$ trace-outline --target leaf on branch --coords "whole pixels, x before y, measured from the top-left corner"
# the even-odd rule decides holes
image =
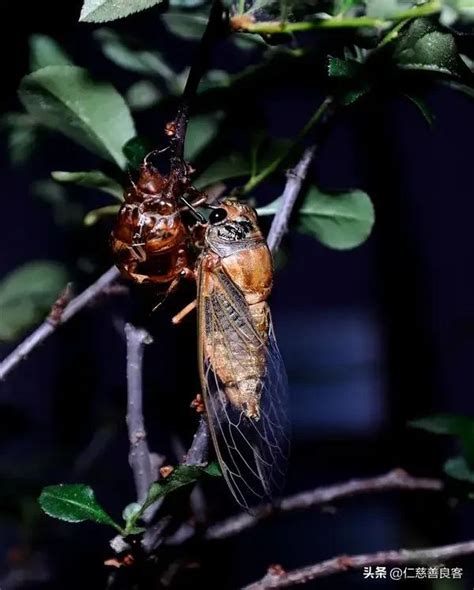
[[[134,40],[128,40],[111,29],[103,28],[98,30],[94,33],[94,37],[100,42],[103,53],[111,61],[116,65],[126,70],[141,74],[153,76],[159,76],[166,80],[170,80],[175,76],[175,72],[168,66],[159,52],[138,47],[138,43]]]
[[[85,217],[83,221],[85,226],[89,227],[95,224],[105,217],[113,216],[117,215],[120,209],[120,205],[109,205],[89,211]]]
[[[98,170],[92,170],[94,171],[78,172],[54,171],[50,174],[54,180],[60,183],[70,184],[74,184],[85,187],[100,190],[115,197],[119,201],[123,201],[123,187],[115,180]]]
[[[302,201],[301,205],[296,214],[295,225],[296,230],[304,234],[311,235],[330,248],[343,250],[355,248],[364,242],[370,235],[374,222],[374,210],[371,200],[365,192],[359,190],[355,190],[333,194],[322,193],[317,187],[311,187]],[[274,215],[279,209],[282,197],[264,207],[256,210],[259,215]]]
[[[166,28],[170,32],[174,35],[183,39],[194,41],[200,40],[206,28],[208,20],[207,16],[194,14],[174,13],[164,13],[161,17]]]
[[[76,202],[70,198],[63,185],[59,185],[58,183],[48,179],[36,181],[32,186],[32,194],[40,199],[45,203],[52,207],[54,219],[57,224],[63,226],[71,225],[72,226],[77,225],[82,222],[84,215],[84,209],[81,203]]]
[[[93,80],[87,70],[74,66],[49,66],[24,77],[20,85],[19,96],[27,111],[45,126],[60,132],[102,157],[115,162],[121,168],[125,167],[126,159],[122,151],[124,144],[135,135],[135,128],[129,109],[121,95],[110,84]]]
[[[244,177],[250,173],[251,169],[251,164],[248,158],[239,152],[233,152],[215,160],[208,168],[197,177],[194,184],[198,188],[204,188],[218,182],[235,178]]]
[[[210,114],[196,115],[190,119],[186,135],[185,146],[185,160],[192,161],[197,158],[200,152],[206,147],[217,137],[220,123],[223,117],[223,112],[215,112]]]
[[[121,528],[105,511],[96,500],[93,490],[89,486],[82,484],[63,484],[59,485],[48,486],[43,489],[39,498],[40,505],[44,512],[50,516],[58,519],[73,523],[88,521],[92,521],[101,524],[109,525],[122,532]]]
[[[222,475],[218,463],[211,463],[206,466],[189,465],[183,464],[176,466],[170,475],[156,482],[151,485],[146,499],[139,510],[134,508],[130,510],[130,515],[126,520],[126,531],[129,532],[135,525],[148,508],[161,498],[183,487],[193,484],[205,476],[218,477]]]
[[[0,283],[0,341],[8,341],[15,340],[34,325],[44,318],[68,282],[68,276],[64,267],[58,263],[51,261],[34,261],[21,266],[6,276]]]
[[[328,76],[333,79],[335,84],[335,94],[339,102],[343,105],[347,106],[354,103],[368,93],[372,88],[373,84],[366,72],[364,64],[357,60],[351,58],[343,59],[335,57],[329,57],[328,62]]]
[[[83,4],[79,20],[82,22],[102,22],[111,21],[123,18],[135,13],[148,9],[160,3],[163,0],[85,0]]]
[[[30,70],[33,71],[52,65],[73,65],[72,60],[62,48],[54,39],[46,35],[36,34],[31,36],[29,40],[30,52]]]
[[[425,19],[417,19],[400,34],[394,50],[394,61],[400,69],[419,70],[441,74],[460,79],[468,73],[468,69],[460,58],[455,39],[452,34],[439,30],[432,21]]]

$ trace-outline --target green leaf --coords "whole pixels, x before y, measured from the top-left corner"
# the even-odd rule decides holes
[[[197,115],[190,119],[186,135],[185,148],[185,160],[192,161],[198,157],[199,153],[215,139],[218,133],[220,121],[222,120],[222,112],[217,113]]]
[[[8,145],[8,155],[13,165],[23,164],[32,156],[38,144],[40,133],[38,122],[34,117],[27,113],[6,113],[1,119],[1,126],[6,130]]]
[[[465,458],[460,456],[449,459],[446,462],[443,468],[444,472],[449,476],[455,479],[469,482],[474,484],[474,470],[470,468]]]
[[[95,498],[93,490],[89,486],[82,484],[62,484],[58,485],[48,486],[43,489],[39,498],[40,505],[44,512],[50,516],[62,520],[73,523],[88,521],[109,525],[122,532],[121,528],[104,510],[98,503]]]
[[[83,22],[103,22],[117,20],[152,7],[160,3],[163,0],[85,0],[81,12],[79,20]]]
[[[218,464],[211,462],[208,466],[189,465],[183,464],[177,466],[169,476],[154,483],[150,486],[147,497],[142,505],[140,510],[133,509],[133,513],[127,520],[126,532],[128,532],[151,505],[161,498],[164,497],[180,488],[193,484],[204,476],[219,477],[222,475]]]
[[[195,15],[179,13],[167,13],[161,16],[165,26],[171,33],[181,38],[188,40],[197,40],[201,39],[207,25],[208,17],[201,15]]]
[[[23,78],[19,91],[19,96],[27,111],[44,125],[60,132],[92,151],[105,158],[113,161],[123,168],[127,162],[121,148],[135,135],[135,128],[129,109],[121,95],[108,83],[93,80],[85,69],[73,66],[48,66]]]
[[[75,184],[81,186],[100,190],[113,196],[120,201],[122,201],[124,189],[119,183],[102,172],[98,170],[92,170],[94,171],[80,172],[52,171],[51,175],[54,180],[61,183],[70,184]]]
[[[334,194],[325,194],[315,187],[311,187],[304,198],[296,216],[295,228],[301,233],[313,236],[328,247],[341,250],[354,248],[364,242],[370,234],[374,223],[374,210],[370,199],[367,194],[359,190],[355,190]],[[281,202],[281,197],[267,206],[257,210],[258,215],[273,215],[279,209]]]
[[[135,517],[141,510],[142,506],[141,504],[137,502],[133,502],[133,503],[127,505],[123,511],[122,516],[123,518],[126,522]]]
[[[154,148],[150,141],[142,136],[136,136],[126,143],[123,148],[123,152],[130,166],[134,169],[138,169],[142,163],[144,159]]]
[[[84,215],[84,209],[82,205],[70,198],[63,186],[51,180],[40,180],[33,183],[32,188],[32,193],[44,202],[52,207],[55,222],[59,225],[77,225],[82,222]]]
[[[157,87],[151,82],[147,80],[141,80],[131,85],[126,92],[126,100],[130,108],[136,111],[145,110],[156,106],[161,102],[163,95]]]
[[[34,261],[21,266],[6,276],[0,283],[0,340],[9,341],[16,339],[46,316],[52,305],[66,286],[68,281],[67,273],[63,266],[53,261]]]
[[[396,14],[404,11],[412,7],[413,5],[412,1],[390,0],[366,0],[366,15],[369,17],[381,19],[389,19]]]
[[[203,188],[222,181],[246,176],[251,173],[251,165],[249,159],[244,157],[240,152],[233,152],[215,160],[207,169],[198,176],[194,183],[197,188]]]
[[[36,34],[31,36],[29,40],[30,50],[30,70],[33,71],[52,65],[73,65],[72,60],[55,40],[47,35]]]
[[[109,205],[89,211],[84,218],[84,225],[88,227],[94,225],[98,222],[105,217],[117,215],[120,209],[120,205]]]
[[[165,62],[161,54],[157,52],[135,47],[136,42],[132,41],[127,42],[125,38],[119,35],[114,31],[110,29],[103,28],[98,30],[94,34],[101,44],[102,50],[104,53],[112,62],[126,70],[145,75],[156,76],[160,76],[166,80],[172,79],[176,74]]]
[[[330,56],[328,59],[328,73],[329,77],[343,79],[353,79],[358,77],[362,69],[362,64],[352,59],[342,59],[335,57]]]
[[[465,416],[452,414],[436,414],[434,415],[425,417],[408,422],[409,426],[437,434],[456,435],[462,436],[467,431],[472,430],[474,433],[474,420]]]
[[[394,60],[399,68],[413,70],[422,70],[460,78],[466,73],[467,68],[463,63],[459,55],[455,40],[452,34],[438,30],[435,24],[426,19],[416,19],[399,37],[394,53]]]
[[[406,93],[405,95],[416,107],[430,127],[433,127],[434,123],[434,115],[430,108],[424,99],[420,96],[416,94],[412,93]]]

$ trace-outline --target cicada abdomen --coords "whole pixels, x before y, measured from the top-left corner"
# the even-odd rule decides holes
[[[287,377],[275,338],[269,307],[267,301],[271,290],[273,273],[271,254],[258,226],[255,212],[247,205],[227,200],[213,210],[210,216],[199,264],[198,303],[201,381],[211,434],[224,477],[237,502],[245,508],[278,494],[284,482],[289,446],[289,424],[287,416]]]

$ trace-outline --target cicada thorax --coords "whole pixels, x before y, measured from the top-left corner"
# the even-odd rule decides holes
[[[138,181],[126,190],[124,202],[119,212],[117,220],[111,236],[111,243],[118,267],[124,276],[139,283],[167,284],[174,280],[180,272],[191,264],[193,258],[190,230],[184,223],[181,213],[182,206],[179,199],[186,194],[189,184],[187,175],[179,168],[173,168],[169,175],[164,176],[145,161],[140,170]]]

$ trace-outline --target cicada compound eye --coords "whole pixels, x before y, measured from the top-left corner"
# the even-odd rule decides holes
[[[209,217],[209,224],[214,225],[226,219],[227,215],[227,211],[223,208],[217,208],[212,211]]]

